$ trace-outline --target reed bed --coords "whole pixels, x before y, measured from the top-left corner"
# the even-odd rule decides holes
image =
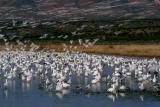
[[[106,54],[122,55],[135,56],[148,56],[159,57],[160,55],[160,44],[154,43],[156,44],[130,44],[104,44],[106,45],[99,44],[87,46],[83,46],[76,43],[71,45],[66,43],[64,47],[64,43],[45,42],[37,42],[35,43],[38,47],[39,45],[38,51],[45,50],[52,50],[60,52],[69,51],[75,51],[91,53]],[[24,47],[12,42],[8,47],[11,49],[9,50],[16,50],[23,49],[20,47]],[[6,46],[4,44],[0,44],[0,50],[6,50]],[[33,47],[29,45],[31,44],[27,44],[25,48],[25,50],[31,50],[29,49]]]

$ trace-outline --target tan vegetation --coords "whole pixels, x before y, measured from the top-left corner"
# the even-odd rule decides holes
[[[125,55],[142,56],[156,56],[154,57],[160,56],[160,44],[113,44],[101,45],[85,46],[81,46],[76,44],[68,45],[60,43],[55,43],[47,42],[43,43],[40,42],[36,44],[39,46],[38,50],[53,50],[61,52],[64,51],[68,50],[71,51],[76,51],[92,53],[105,54],[110,54],[121,55]],[[10,46],[11,50],[21,49],[19,48],[22,47],[16,44],[12,44],[12,46]],[[1,44],[0,46],[0,50],[5,50],[6,46]],[[30,48],[27,44],[26,50],[29,50]]]

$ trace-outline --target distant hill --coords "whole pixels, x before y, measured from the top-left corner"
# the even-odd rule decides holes
[[[11,5],[16,6],[29,5],[34,6],[35,5],[35,1],[33,0],[13,0],[13,3],[12,1]]]
[[[35,1],[33,0],[0,0],[0,3],[1,7],[5,7],[9,6],[7,7],[11,6],[18,7],[24,5],[29,5],[33,6],[35,3]]]
[[[0,0],[0,20],[5,19],[17,18],[24,19],[79,19],[106,19],[111,18],[109,19],[116,18],[160,18],[160,6],[156,5],[156,3],[154,3],[154,0]]]

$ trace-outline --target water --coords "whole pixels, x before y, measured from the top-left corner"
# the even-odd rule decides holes
[[[0,101],[1,107],[45,107],[83,107],[108,107],[149,107],[153,106],[154,107],[159,107],[160,102],[160,98],[158,97],[146,94],[141,94],[135,93],[127,94],[126,96],[118,94],[116,98],[113,94],[107,94],[103,93],[99,94],[79,94],[71,93],[66,95],[61,98],[57,96],[58,94],[57,95],[53,93],[49,93],[43,90],[38,89],[36,85],[35,84],[28,87],[28,89],[23,86],[24,85],[17,84],[17,86],[15,90],[8,90],[8,95],[6,95],[6,92],[2,90],[0,92],[1,92],[0,97]],[[144,100],[143,98],[144,96]]]
[[[154,96],[146,94],[142,94],[134,93],[126,95],[127,96],[121,95],[117,95],[117,99],[114,95],[110,94],[106,94],[104,93],[98,94],[94,93],[90,94],[79,94],[71,93],[66,95],[62,98],[58,97],[58,93],[57,95],[54,93],[49,93],[43,90],[38,89],[36,85],[36,83],[31,85],[31,84],[22,84],[18,83],[20,84],[16,84],[16,87],[13,86],[12,89],[5,91],[1,89],[0,92],[1,92],[0,97],[0,102],[2,107],[36,107],[34,106],[41,107],[76,107],[82,107],[80,106],[88,107],[92,106],[93,107],[105,107],[103,106],[110,107],[117,107],[115,106],[122,107],[146,107],[150,107],[151,105],[155,107],[158,107],[160,103],[159,98],[159,97]],[[140,97],[144,97],[144,99],[142,102],[142,98]]]

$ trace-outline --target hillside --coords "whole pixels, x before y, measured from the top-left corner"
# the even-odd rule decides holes
[[[10,41],[14,41],[18,39],[20,40],[45,41],[43,40],[47,41],[50,40],[56,42],[68,42],[71,40],[75,40],[73,41],[78,42],[79,40],[90,41],[95,41],[93,40],[99,41],[97,42],[101,44],[112,43],[119,43],[124,42],[122,43],[135,42],[160,42],[160,20],[158,19],[143,19],[139,20],[104,20],[74,21],[67,22],[53,21],[47,21],[31,22],[33,23],[21,21],[15,21],[14,23],[14,27],[12,21],[1,22],[0,25],[0,34],[6,35],[3,37],[7,39]]]
[[[73,20],[92,19],[109,19],[116,18],[114,19],[123,18],[129,18],[133,19],[138,18],[160,18],[160,6],[157,5],[153,0],[106,0],[0,0],[0,19],[13,19],[11,18],[22,19],[34,20],[40,19],[38,20],[44,19],[49,20],[53,19],[60,20],[64,19],[67,20]]]

